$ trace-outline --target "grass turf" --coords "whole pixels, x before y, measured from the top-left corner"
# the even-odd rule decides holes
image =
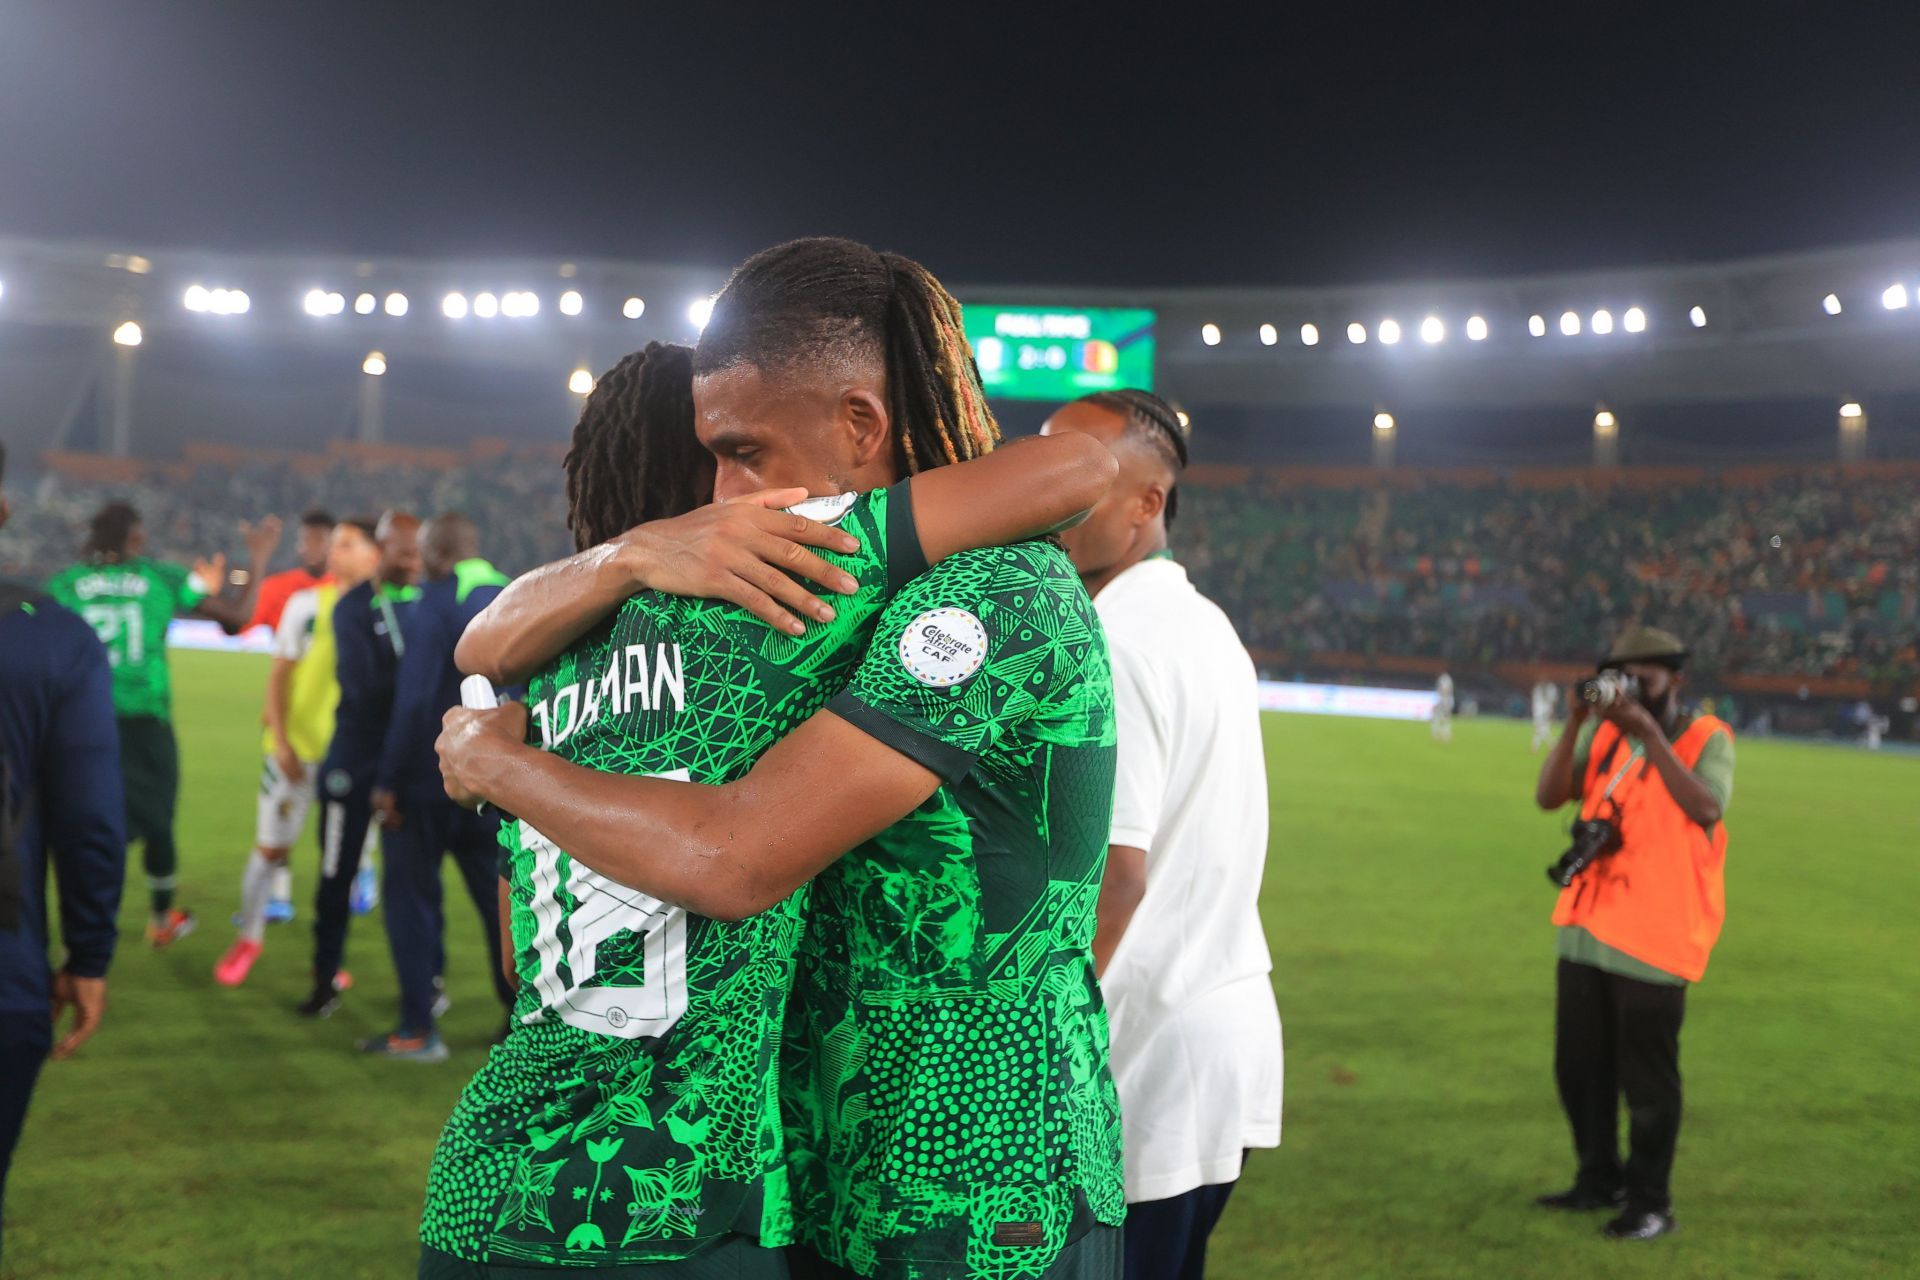
[[[1266,723],[1274,833],[1263,899],[1288,1047],[1285,1146],[1255,1154],[1215,1237],[1209,1274],[1219,1280],[1279,1277],[1825,1277],[1911,1274],[1920,1247],[1920,1091],[1915,1091],[1914,902],[1920,898],[1920,761],[1789,743],[1744,742],[1730,826],[1730,921],[1707,980],[1691,995],[1682,1056],[1689,1094],[1674,1186],[1682,1233],[1651,1245],[1612,1245],[1597,1239],[1598,1216],[1553,1216],[1529,1207],[1531,1194],[1567,1183],[1573,1163],[1551,1083],[1552,958],[1544,864],[1560,849],[1561,821],[1533,811],[1525,727],[1509,722],[1462,722],[1444,747],[1417,725],[1273,716]],[[80,1057],[46,1068],[8,1190],[5,1276],[388,1277],[412,1274],[419,1198],[436,1133],[496,1023],[478,927],[449,875],[450,1064],[440,1068],[356,1059],[349,1044],[388,1025],[395,991],[376,916],[355,921],[348,961],[359,982],[332,1020],[309,1024],[288,1012],[305,991],[315,853],[309,840],[296,860],[301,921],[273,929],[252,980],[235,992],[211,982],[252,832],[262,661],[185,652],[174,659],[185,775],[180,818],[183,902],[199,911],[203,930],[167,954],[143,946],[138,868],[131,873],[107,1023]]]

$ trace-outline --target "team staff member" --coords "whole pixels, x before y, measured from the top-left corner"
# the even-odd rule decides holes
[[[333,612],[340,591],[365,581],[377,568],[379,553],[372,520],[339,521],[330,534],[329,572],[319,585],[296,594],[283,610],[275,641],[266,697],[266,753],[257,811],[256,842],[245,871],[238,937],[213,970],[217,982],[233,987],[243,983],[262,950],[270,891],[277,871],[286,867],[289,853],[304,826],[314,793],[314,775],[331,738],[340,689],[336,678]]]
[[[1267,850],[1266,782],[1254,665],[1223,611],[1196,591],[1167,546],[1188,439],[1173,408],[1150,393],[1128,390],[1091,395],[1061,408],[1042,427],[1045,434],[1084,433],[1106,444],[1120,465],[1117,482],[1084,523],[1061,536],[1106,629],[1113,672],[1117,744],[1114,811],[1093,948],[1110,1021],[1112,1067],[1121,1102],[1128,1209],[1124,1243],[1127,1280],[1197,1280],[1203,1274],[1207,1242],[1252,1148],[1278,1146],[1281,1126],[1282,1048],[1280,1021],[1269,977],[1271,963],[1257,904]]]
[[[105,1007],[107,970],[114,949],[126,847],[111,673],[106,650],[81,617],[33,593],[0,581],[0,1199],[35,1081],[50,1049],[57,1060],[73,1054],[98,1028]],[[57,973],[49,967],[46,889],[48,860],[56,864],[64,961]],[[54,1044],[54,1019],[70,1007],[76,1015],[69,1031]],[[10,512],[0,492],[0,527]],[[5,450],[0,444],[0,478],[4,478]]]
[[[419,519],[404,511],[383,515],[377,528],[381,559],[376,579],[356,585],[341,596],[333,611],[339,697],[332,738],[319,771],[322,853],[321,878],[315,899],[313,990],[295,1010],[306,1017],[326,1017],[338,1006],[346,934],[353,907],[353,887],[370,838],[372,775],[381,755],[394,697],[395,676],[405,647],[405,615],[421,592],[414,582],[420,572]]]
[[[460,703],[460,674],[454,663],[454,649],[466,627],[498,594],[508,579],[480,555],[475,525],[461,513],[445,513],[426,523],[419,537],[427,582],[410,612],[395,684],[394,703],[371,798],[383,829],[385,922],[401,993],[399,1024],[392,1033],[360,1043],[362,1051],[410,1061],[443,1062],[448,1053],[435,1028],[436,984],[442,965],[445,926],[440,875],[443,855],[450,851],[481,918],[490,958],[489,972],[504,1013],[515,997],[502,972],[498,925],[497,820],[457,807],[445,794],[434,747],[443,714]]]
[[[1725,813],[1733,790],[1734,736],[1724,721],[1683,708],[1678,697],[1687,649],[1677,636],[1648,626],[1626,631],[1600,666],[1639,680],[1639,697],[1618,699],[1595,721],[1589,704],[1575,695],[1568,722],[1541,769],[1535,799],[1546,810],[1576,799],[1582,817],[1607,820],[1619,831],[1619,849],[1596,859],[1562,891],[1552,918],[1559,927],[1555,1071],[1580,1164],[1574,1185],[1537,1203],[1571,1211],[1620,1206],[1603,1230],[1615,1239],[1651,1239],[1675,1230],[1668,1187],[1681,1115],[1679,1036],[1688,984],[1701,979],[1724,918]],[[1629,1108],[1630,1155],[1623,1166],[1618,1153],[1618,1098],[1623,1091]]]
[[[160,949],[192,932],[194,915],[173,906],[177,860],[173,824],[179,784],[178,748],[171,721],[170,671],[166,653],[167,628],[176,612],[212,618],[231,634],[242,631],[254,608],[259,584],[282,531],[280,521],[272,516],[240,529],[249,549],[250,569],[244,593],[230,600],[219,595],[227,577],[224,554],[197,563],[193,570],[145,557],[146,534],[139,514],[129,503],[109,503],[91,520],[84,561],[54,576],[47,593],[85,618],[106,647],[111,668],[129,839],[141,840],[150,896],[149,943]]]

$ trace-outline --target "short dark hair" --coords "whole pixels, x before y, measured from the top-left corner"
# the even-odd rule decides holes
[[[371,517],[356,517],[342,519],[331,524],[336,528],[342,525],[349,526],[359,531],[371,542],[377,543],[378,538],[377,529],[377,521]],[[303,523],[307,523],[303,518]]]
[[[792,241],[758,253],[739,267],[716,299],[693,358],[696,377],[744,364],[778,375],[829,360],[862,360],[883,370],[897,464],[905,474],[981,456],[992,449],[1000,434],[964,332],[961,306],[925,267],[911,259],[841,238],[816,237]]]
[[[569,506],[567,524],[582,551],[647,521],[681,515],[712,500],[715,461],[696,436],[692,395],[692,348],[653,341],[642,351],[627,355],[597,380],[584,405],[564,461]]]
[[[139,511],[126,501],[115,501],[107,504],[90,519],[85,552],[90,555],[121,555],[125,553],[132,530],[142,522]]]
[[[320,507],[316,506],[310,508],[304,512],[299,523],[304,527],[326,528],[330,529],[338,522],[331,513]]]
[[[1166,497],[1165,518],[1170,525],[1177,513],[1177,480],[1189,462],[1189,428],[1181,422],[1179,411],[1166,401],[1150,392],[1130,388],[1092,393],[1077,401],[1102,408],[1121,416],[1127,424],[1126,435],[1158,455],[1176,481]]]

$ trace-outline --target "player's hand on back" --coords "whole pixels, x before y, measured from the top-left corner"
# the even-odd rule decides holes
[[[93,1035],[102,1020],[106,1004],[106,979],[102,977],[88,978],[62,972],[55,974],[53,985],[52,1016],[56,1032],[63,1012],[69,1007],[75,1012],[72,1027],[53,1047],[52,1056],[56,1061],[69,1057]]]
[[[736,500],[710,505],[674,518],[649,522],[611,540],[618,559],[636,585],[680,596],[725,600],[743,607],[770,625],[795,635],[804,633],[803,617],[829,623],[835,612],[792,575],[832,592],[852,594],[859,588],[852,576],[825,561],[812,548],[848,553],[859,550],[859,541],[843,531],[779,509],[806,500],[805,489],[764,490]]]
[[[443,728],[434,746],[439,757],[445,791],[456,803],[471,809],[487,798],[484,789],[483,772],[500,751],[518,748],[525,744],[529,719],[525,703],[508,701],[495,708],[481,709],[454,707],[443,716]]]

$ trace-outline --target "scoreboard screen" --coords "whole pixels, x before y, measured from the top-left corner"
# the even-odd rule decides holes
[[[1148,309],[1011,307],[964,305],[964,323],[988,396],[1006,399],[1064,401],[1097,391],[1122,388],[1153,389],[1156,312]]]

